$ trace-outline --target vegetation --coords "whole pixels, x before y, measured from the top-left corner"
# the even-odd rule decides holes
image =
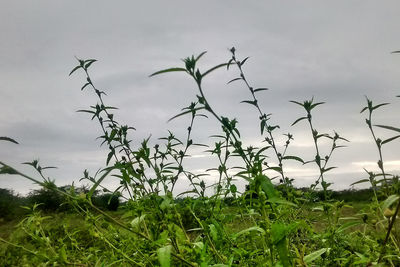
[[[155,72],[152,76],[173,72],[183,73],[193,80],[197,91],[196,99],[171,119],[188,118],[187,136],[181,140],[171,132],[153,145],[149,138],[138,143],[129,138],[129,132],[135,129],[116,120],[113,113],[115,107],[107,106],[104,100],[105,93],[96,87],[89,74],[89,69],[96,60],[78,60],[79,64],[69,74],[81,71],[86,75],[86,82],[81,89],[92,89],[97,98],[97,104],[78,112],[87,113],[99,124],[103,134],[98,138],[109,148],[105,167],[94,175],[84,172],[84,180],[92,184],[87,190],[79,190],[73,186],[60,188],[42,173],[49,167],[42,167],[38,161],[28,162],[37,172],[37,177],[24,174],[0,160],[0,173],[21,176],[43,186],[34,194],[41,195],[33,201],[45,204],[26,207],[28,213],[17,225],[15,230],[11,230],[9,225],[0,237],[0,262],[5,266],[50,265],[107,266],[111,265],[134,266],[369,266],[400,266],[400,225],[397,218],[400,207],[400,183],[397,176],[386,171],[382,155],[387,144],[398,140],[400,128],[376,124],[373,119],[373,114],[388,103],[374,104],[369,98],[361,112],[367,112],[366,122],[377,148],[379,173],[366,170],[366,178],[353,184],[368,183],[372,188],[356,194],[361,199],[351,199],[348,192],[334,193],[326,176],[334,167],[330,165],[331,158],[349,141],[334,131],[330,134],[320,132],[313,121],[317,108],[324,103],[312,99],[292,102],[303,110],[303,115],[293,121],[293,125],[304,124],[308,129],[316,152],[310,160],[289,153],[293,135],[287,132],[283,144],[277,132],[279,126],[271,123],[271,115],[265,112],[256,97],[268,89],[253,87],[243,71],[248,58],[239,59],[233,47],[229,61],[202,72],[198,67],[198,62],[206,53],[185,58],[182,67],[175,67]],[[242,101],[253,109],[259,120],[258,128],[261,144],[245,145],[236,119],[218,114],[211,105],[204,91],[203,82],[213,72],[222,69],[236,71],[238,76],[227,83],[242,82],[250,97]],[[207,171],[216,173],[218,178],[216,184],[206,184],[204,177],[208,173],[196,174],[185,167],[185,161],[194,147],[202,147],[219,161]],[[313,164],[319,173],[309,188],[300,190],[293,186],[294,177],[287,177],[287,161],[296,161],[304,165]],[[192,136],[198,117],[207,117],[220,123],[221,131],[211,136],[213,145],[196,143]],[[57,201],[62,202],[71,209],[68,213],[45,213],[47,208],[54,209],[50,204]],[[104,187],[103,180],[109,176],[117,177],[121,185],[113,192]],[[376,135],[376,126],[397,134],[383,141]],[[186,192],[176,193],[176,185],[183,178],[191,184]],[[243,178],[248,184],[244,192],[240,192],[234,182]],[[119,197],[124,199],[124,205],[116,211],[108,212],[104,207],[116,210]],[[321,145],[323,139],[331,143],[328,152]],[[95,195],[100,189],[109,194],[96,199]],[[0,137],[0,141],[17,142],[9,137]],[[271,171],[276,172],[276,179],[265,175]]]

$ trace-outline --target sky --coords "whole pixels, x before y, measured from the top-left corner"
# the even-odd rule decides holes
[[[366,114],[359,114],[368,97],[376,103],[388,102],[392,104],[377,110],[374,119],[375,123],[399,127],[400,95],[400,54],[390,54],[400,48],[400,36],[398,32],[400,2],[396,1],[228,1],[103,1],[0,1],[0,8],[0,136],[8,136],[18,141],[20,145],[4,142],[0,142],[0,160],[28,174],[37,177],[30,167],[20,163],[39,159],[42,166],[58,166],[44,173],[61,186],[79,181],[86,168],[91,174],[105,166],[107,151],[96,139],[101,133],[97,123],[84,114],[75,112],[96,103],[96,98],[90,90],[80,91],[86,79],[81,72],[69,77],[69,72],[77,63],[75,58],[94,58],[98,60],[90,69],[92,79],[99,88],[107,92],[106,103],[119,108],[115,113],[116,119],[137,129],[130,137],[137,143],[150,136],[153,143],[173,130],[177,137],[184,139],[189,121],[185,117],[170,122],[166,121],[196,99],[196,86],[190,78],[179,72],[150,78],[150,74],[163,68],[183,66],[182,58],[208,51],[199,64],[201,71],[230,59],[229,47],[235,47],[239,58],[251,57],[244,66],[245,75],[254,87],[267,87],[271,90],[259,94],[259,104],[266,113],[271,113],[271,123],[280,125],[276,140],[283,141],[281,135],[290,131],[295,139],[287,153],[311,160],[313,153],[312,137],[305,122],[290,125],[305,112],[289,100],[301,101],[313,98],[327,103],[318,107],[313,117],[315,129],[332,134],[334,130],[350,141],[345,148],[335,151],[331,166],[337,166],[325,177],[337,189],[349,189],[352,183],[367,176],[364,170],[377,171],[378,153],[365,122]],[[257,111],[239,101],[249,99],[249,91],[239,82],[226,85],[230,79],[237,77],[237,69],[215,71],[204,80],[204,92],[217,113],[238,120],[244,144],[260,145]],[[294,162],[287,165],[288,175],[295,180],[296,186],[306,186],[315,180],[318,171],[314,165],[302,165]],[[208,136],[220,133],[220,127],[214,119],[210,118],[197,121],[194,127],[194,141],[211,145],[214,141]],[[194,156],[185,161],[185,167],[199,173],[216,166],[215,158],[200,149],[189,151]],[[23,195],[38,187],[21,177],[2,175],[0,179],[0,188],[9,188]],[[396,173],[400,168],[399,139],[384,146],[383,153],[387,171]],[[377,129],[377,134],[383,139],[396,135],[386,130]],[[188,183],[182,178],[177,187],[177,191],[184,191]],[[110,178],[104,182],[112,188],[119,182]],[[209,184],[216,180],[212,173],[205,181]],[[325,152],[330,144],[322,143],[321,147]],[[238,180],[238,185],[243,186],[245,182]]]

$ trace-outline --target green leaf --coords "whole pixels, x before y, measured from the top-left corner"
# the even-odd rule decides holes
[[[91,84],[89,82],[85,84],[81,89],[82,92],[88,85],[89,85]]]
[[[91,59],[89,60],[84,61],[86,62],[86,63],[84,67],[86,70],[95,62],[98,60],[94,59]]]
[[[106,164],[107,165],[108,165],[110,161],[114,154],[114,151],[113,150],[109,152],[107,157]]]
[[[273,197],[266,200],[266,201],[270,203],[280,204],[292,206],[297,207],[297,205],[291,202],[281,198],[275,197]]]
[[[250,58],[248,57],[245,58],[245,59],[240,62],[240,66],[243,66],[245,62]]]
[[[59,256],[63,263],[67,263],[68,261],[65,247],[66,247],[65,243],[60,249],[59,252]]]
[[[117,129],[112,129],[111,133],[110,134],[109,140],[113,140],[116,135],[118,131]]]
[[[140,216],[135,218],[130,222],[132,223],[130,223],[133,228],[139,228],[140,225],[144,220],[146,216],[146,214],[144,214]]]
[[[256,106],[257,106],[257,101],[255,100],[253,101],[249,100],[245,100],[240,102],[241,103],[245,103],[250,104]]]
[[[322,169],[323,174],[324,173],[336,168],[338,167],[330,167],[325,169],[323,167]]]
[[[177,198],[182,195],[193,193],[197,193],[196,192],[195,190],[187,190],[189,191],[185,191],[180,193],[175,197]]]
[[[299,157],[295,156],[285,156],[281,158],[284,160],[289,160],[287,159],[291,160],[295,160],[300,162],[304,164],[305,163],[304,160]]]
[[[210,234],[213,240],[216,241],[218,240],[218,233],[217,229],[214,224],[210,224],[209,226]]]
[[[231,194],[232,192],[233,194],[237,192],[237,188],[235,184],[231,184],[230,187]]]
[[[232,58],[228,61],[227,66],[227,70],[229,70],[229,67],[232,63],[235,64],[234,59]]]
[[[291,126],[293,126],[302,120],[307,119],[307,117],[302,117],[296,120],[296,121],[291,124]]]
[[[176,68],[172,68],[166,69],[159,71],[158,71],[154,73],[149,76],[150,77],[161,74],[171,72],[179,72],[183,71],[186,72],[186,69],[177,67]]]
[[[310,110],[314,108],[319,105],[325,104],[325,102],[317,102],[319,103],[312,104],[310,108]]]
[[[389,103],[381,103],[383,104],[379,104],[373,107],[372,110],[378,109],[380,107],[387,105],[389,105]]]
[[[388,208],[395,202],[399,199],[399,196],[397,195],[393,195],[389,196],[383,203],[382,206],[382,210],[384,211]]]
[[[253,90],[254,94],[256,92],[270,90],[267,88],[257,88]]]
[[[167,246],[162,247],[158,249],[157,250],[157,254],[159,262],[161,267],[170,267],[171,265],[171,253],[172,247],[171,245],[167,245]]]
[[[94,184],[89,191],[87,195],[89,200],[91,198],[93,194],[97,188],[101,183],[114,168],[115,167],[108,167],[110,168],[103,169],[104,173]]]
[[[229,84],[235,81],[243,79],[239,77],[240,78],[235,78],[229,81],[227,84]]]
[[[322,206],[319,206],[312,208],[312,211],[324,211],[323,207]]]
[[[367,107],[369,106],[365,107],[359,112],[362,113],[369,108]]]
[[[382,145],[386,143],[390,142],[400,137],[400,135],[399,135],[392,137],[385,140],[381,142],[381,146]]]
[[[269,167],[266,169],[270,169],[280,173],[282,172],[282,168],[280,167]]]
[[[263,135],[266,124],[266,120],[264,119],[262,119],[260,123],[261,136],[262,135]]]
[[[77,110],[76,112],[88,113],[92,114],[96,114],[96,112],[95,111],[87,110]]]
[[[4,166],[0,168],[0,174],[8,174],[13,175],[18,174],[15,169],[12,168],[8,166]]]
[[[286,226],[282,223],[278,222],[274,222],[271,227],[271,231],[270,231],[273,244],[276,244],[285,238],[286,238]]]
[[[227,66],[227,63],[222,63],[224,64],[220,64],[208,70],[202,74],[202,78],[203,77],[215,70],[222,67]]]
[[[276,247],[281,261],[284,267],[285,266],[292,266],[290,263],[289,252],[287,246],[287,240],[286,235],[287,237],[287,231],[286,226],[282,223],[276,222],[272,224],[271,229],[271,237],[273,243]]]
[[[260,184],[262,189],[268,197],[268,198],[272,198],[277,197],[277,192],[274,187],[274,186],[271,181],[267,176],[263,175],[258,175],[257,177],[256,175],[256,179]]]
[[[304,259],[303,259],[306,264],[309,264],[318,258],[328,250],[327,248],[322,248],[322,249],[315,251],[305,256]]]
[[[1,137],[0,135],[0,141],[3,140],[1,141],[6,141],[11,142],[16,144],[20,144],[18,142],[11,138],[7,137]]]
[[[207,51],[204,51],[198,55],[195,60],[197,62],[203,55],[207,53]]]
[[[367,182],[371,182],[370,181],[369,179],[364,179],[360,180],[351,184],[350,186],[354,186],[353,185]]]
[[[255,231],[260,233],[263,234],[265,233],[265,230],[258,226],[252,226],[254,227],[250,227],[239,232],[233,235],[233,238],[236,239],[242,235]]]
[[[351,222],[348,222],[342,225],[338,228],[337,232],[340,233],[351,227],[359,225],[363,223],[362,221],[355,221]]]
[[[70,77],[74,72],[80,68],[81,68],[81,66],[77,66],[73,69],[72,70],[69,74]]]
[[[391,126],[379,125],[375,125],[375,126],[386,129],[398,132],[400,132],[400,128],[393,127]]]
[[[292,101],[288,101],[290,102],[301,106],[304,107],[304,104],[297,101],[296,101],[290,100]]]
[[[180,113],[174,116],[167,121],[169,122],[177,118],[186,114],[192,113],[192,110],[187,110],[185,111]],[[193,109],[195,111],[201,110],[205,108],[204,107],[201,107]]]

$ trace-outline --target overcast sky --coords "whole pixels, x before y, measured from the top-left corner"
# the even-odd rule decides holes
[[[137,129],[131,136],[137,143],[151,134],[154,141],[173,130],[179,138],[185,138],[188,117],[168,123],[166,121],[195,99],[195,84],[185,75],[178,73],[150,78],[149,74],[164,68],[183,65],[179,59],[208,50],[200,63],[201,70],[225,62],[231,57],[227,49],[235,45],[239,58],[250,57],[244,68],[247,79],[256,87],[267,87],[271,89],[259,95],[259,104],[266,113],[272,113],[271,123],[282,126],[279,134],[292,132],[295,140],[288,153],[311,159],[313,149],[311,136],[304,122],[291,127],[291,123],[304,114],[301,108],[288,100],[302,101],[314,97],[316,101],[326,101],[315,113],[315,127],[321,132],[337,132],[351,141],[346,149],[336,150],[331,165],[339,167],[325,177],[339,189],[349,188],[350,183],[367,176],[363,169],[376,170],[377,152],[365,123],[365,114],[359,114],[367,96],[376,103],[387,102],[392,103],[376,112],[376,123],[399,126],[400,95],[400,55],[389,53],[400,49],[399,17],[400,1],[182,1],[38,1],[0,1],[0,136],[9,136],[19,141],[19,145],[0,142],[0,160],[31,174],[31,169],[19,163],[39,159],[43,166],[57,166],[58,169],[46,172],[61,186],[79,180],[86,168],[92,173],[105,165],[106,152],[95,139],[101,133],[97,123],[89,119],[87,115],[74,112],[96,103],[96,99],[90,91],[79,91],[85,80],[81,73],[68,78],[68,73],[77,64],[74,57],[99,59],[90,69],[96,85],[107,92],[106,103],[121,108],[116,113],[116,119]],[[248,90],[240,83],[225,85],[238,74],[234,68],[229,72],[221,69],[204,80],[204,89],[217,113],[232,118],[236,117],[245,143],[257,145],[262,138],[259,134],[258,117],[254,109],[238,102],[249,99]],[[291,163],[288,174],[300,186],[310,184],[316,177],[316,166]],[[218,124],[211,118],[200,120],[195,126],[195,142],[213,143],[207,136],[221,132]],[[186,161],[187,168],[200,172],[216,166],[212,157],[198,150],[191,153],[196,156]],[[9,188],[22,193],[37,187],[22,178],[14,176],[0,176],[0,188]],[[395,172],[400,168],[399,141],[383,147],[387,171]],[[389,137],[394,134],[378,129],[379,136]],[[186,181],[181,181],[177,190],[184,190]],[[111,186],[116,183],[111,179],[106,182]],[[216,177],[210,176],[207,181],[211,183]]]

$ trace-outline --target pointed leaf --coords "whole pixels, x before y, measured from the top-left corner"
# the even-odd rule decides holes
[[[8,174],[13,175],[18,174],[16,170],[8,166],[4,166],[0,168],[0,174]]]
[[[6,141],[11,142],[16,144],[20,144],[18,142],[11,138],[7,137],[1,137],[0,135],[0,141]]]
[[[150,77],[161,74],[171,72],[179,72],[183,71],[186,72],[186,69],[177,67],[176,68],[172,68],[166,69],[159,71],[158,71],[154,73],[149,76]]]
[[[76,66],[69,74],[70,77],[74,72],[80,68],[82,67],[80,66]]]
[[[381,146],[382,145],[386,143],[390,142],[400,137],[400,135],[399,135],[392,137],[385,140],[381,142]]]
[[[208,70],[202,74],[202,78],[203,77],[215,70],[222,67],[227,66],[227,63],[224,63],[220,64]]]
[[[167,245],[167,246],[162,247],[158,249],[157,250],[157,254],[159,262],[161,267],[170,267],[171,265],[171,253],[172,247],[171,245]]]
[[[350,186],[354,186],[353,185],[367,182],[371,182],[370,181],[369,179],[364,179],[357,181],[351,184]]]
[[[304,160],[299,157],[295,156],[285,156],[281,158],[284,160],[288,160],[286,159],[294,160],[298,161],[304,164],[305,163]]]
[[[340,233],[351,227],[356,226],[362,224],[362,222],[360,221],[354,221],[352,222],[348,222],[342,225],[338,228],[337,232]]]
[[[291,124],[291,126],[293,126],[302,120],[307,119],[307,117],[302,117],[296,120],[296,121]]]
[[[331,167],[324,169],[323,167],[322,172],[324,172],[324,173],[336,168],[338,167]]]
[[[359,112],[362,113],[369,108],[367,107],[365,107]]]
[[[132,227],[136,229],[139,228],[140,224],[141,225],[144,220],[146,216],[146,214],[144,214],[140,216],[133,219],[130,224],[131,224]]]
[[[245,59],[240,62],[240,66],[243,66],[245,62],[250,58],[248,57],[245,58]]]
[[[282,172],[282,168],[280,167],[269,167],[266,169],[269,169],[279,172],[279,173]]]
[[[390,103],[381,103],[383,104],[379,104],[373,107],[372,110],[374,110],[382,106],[388,105]]]
[[[398,132],[400,132],[400,128],[393,127],[391,126],[379,125],[375,125],[375,126],[386,129]]]
[[[317,102],[319,103],[312,104],[310,108],[310,110],[314,108],[319,105],[325,104],[325,102]]]
[[[273,203],[278,204],[287,205],[295,207],[297,207],[297,205],[291,202],[281,198],[275,197],[273,197],[266,200],[269,203]]]
[[[207,53],[207,51],[204,51],[198,55],[195,60],[197,62],[203,55]]]
[[[395,202],[399,199],[399,196],[397,195],[393,195],[389,196],[383,203],[382,206],[382,210],[384,211],[388,208]]]
[[[240,78],[235,78],[229,81],[227,84],[229,84],[235,81],[243,79],[239,77]]]
[[[239,102],[241,103],[245,103],[255,106],[257,105],[257,101],[244,100],[244,101]]]
[[[88,199],[91,199],[91,197],[97,188],[101,183],[114,168],[115,167],[109,167],[111,168],[107,168],[102,171],[105,171],[103,175],[99,178],[91,188],[88,193],[88,195],[87,193]]]
[[[255,92],[256,92],[270,90],[267,88],[257,88],[252,91]]]
[[[322,248],[322,249],[315,251],[305,256],[303,259],[306,264],[309,264],[318,258],[328,250],[327,248]]]
[[[268,198],[272,198],[277,197],[277,192],[274,187],[274,186],[271,181],[267,176],[263,175],[258,175],[256,178],[260,184],[262,189],[268,197]]]
[[[87,70],[93,63],[97,61],[98,60],[92,59],[88,60],[86,60],[86,63],[84,68]]]
[[[289,102],[302,106],[304,106],[304,104],[297,101],[294,101],[293,100],[289,101]]]
[[[242,235],[246,234],[250,232],[254,232],[255,231],[260,233],[263,234],[265,233],[265,230],[258,226],[252,226],[254,227],[250,227],[239,232],[233,235],[233,238],[236,239]]]

